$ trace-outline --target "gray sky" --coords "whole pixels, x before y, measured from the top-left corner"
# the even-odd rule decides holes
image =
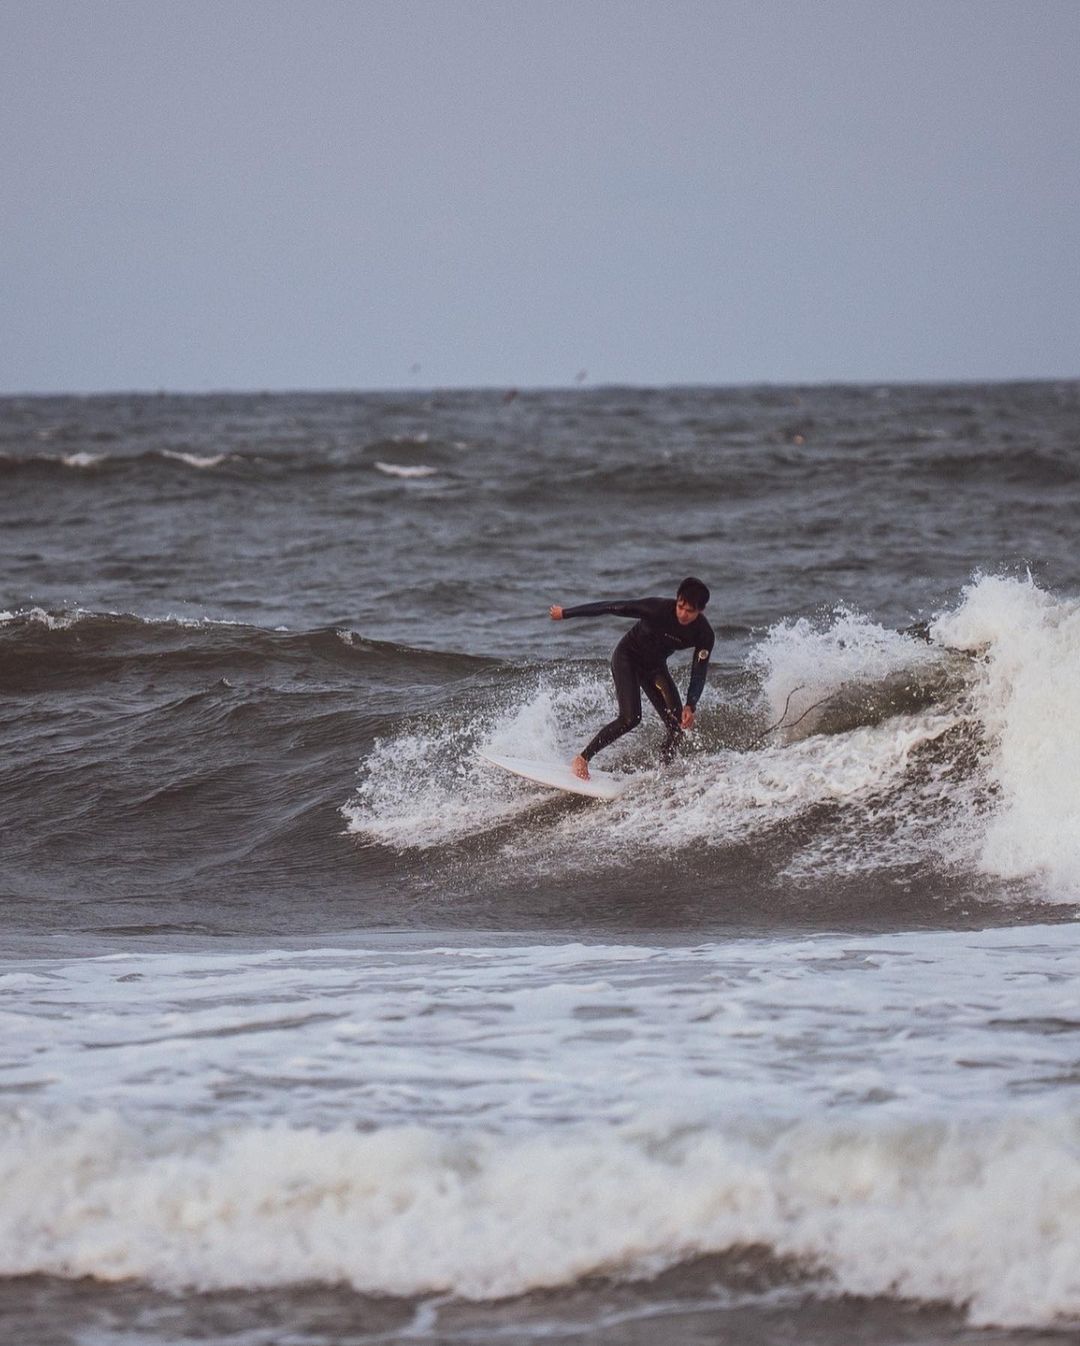
[[[0,0],[0,391],[316,388],[570,384],[581,369],[595,382],[689,383],[1074,377],[1080,367],[1080,0],[145,0]]]

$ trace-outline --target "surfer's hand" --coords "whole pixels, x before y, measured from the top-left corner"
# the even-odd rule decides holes
[[[549,609],[549,614],[552,620],[559,620],[563,619],[564,611],[562,607],[557,605],[552,605]]]
[[[695,720],[695,712],[691,707],[687,706],[683,708],[681,719],[681,729],[688,730],[692,728]]]

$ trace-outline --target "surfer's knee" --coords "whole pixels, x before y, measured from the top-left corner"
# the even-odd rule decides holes
[[[618,722],[622,733],[630,732],[640,724],[642,716],[640,710],[637,712],[620,716]]]

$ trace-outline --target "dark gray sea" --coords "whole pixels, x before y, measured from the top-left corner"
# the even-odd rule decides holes
[[[1080,383],[0,398],[0,1323],[21,1346],[372,1346],[376,1343],[936,1344],[1071,1343],[1080,1321]],[[707,581],[717,644],[696,724],[675,764],[661,766],[655,717],[596,759],[629,785],[612,805],[545,791],[484,764],[481,749],[565,762],[614,711],[608,657],[629,623],[613,616],[551,623],[548,605],[671,594],[687,573]]]

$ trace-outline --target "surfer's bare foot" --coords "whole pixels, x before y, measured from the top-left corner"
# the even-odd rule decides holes
[[[577,755],[573,760],[571,764],[571,771],[578,777],[587,781],[590,777],[587,760],[581,755]]]

